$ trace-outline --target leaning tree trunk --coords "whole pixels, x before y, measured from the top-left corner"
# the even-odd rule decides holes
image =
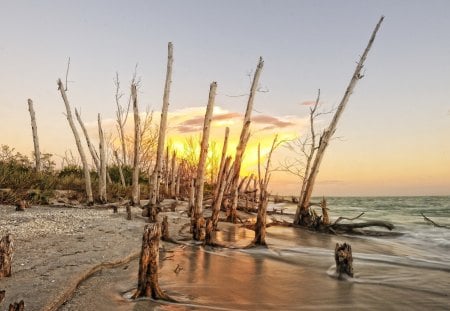
[[[162,291],[158,283],[159,249],[159,242],[161,235],[161,227],[159,223],[152,223],[145,226],[142,242],[141,254],[139,263],[138,284],[137,290],[132,297],[134,299],[141,297],[151,297],[154,299],[161,299],[171,301],[175,301]]]
[[[206,163],[208,152],[208,144],[211,124],[216,93],[217,83],[213,81],[210,85],[209,98],[205,114],[203,130],[200,153],[198,165],[197,170],[197,174],[195,188],[194,214],[193,233],[193,238],[198,241],[203,239],[203,235],[202,233],[204,221],[203,216],[203,200],[204,182],[206,167]]]
[[[86,128],[79,114],[77,109],[75,107],[75,115],[82,130],[86,140],[86,142],[92,158],[97,171],[100,177],[100,161],[98,156],[93,145],[92,144]]]
[[[176,152],[174,149],[171,160],[170,180],[170,184],[169,195],[171,198],[175,198],[176,196]]]
[[[298,206],[294,220],[294,224],[301,224],[302,215],[308,210],[316,178],[319,172],[320,165],[324,156],[327,147],[331,138],[334,134],[336,130],[337,124],[357,83],[363,76],[361,73],[364,63],[371,48],[384,17],[382,15],[371,36],[367,46],[358,63],[343,97],[328,127],[321,136],[321,140],[308,177],[304,195],[301,199]]]
[[[246,112],[244,117],[243,126],[241,131],[240,138],[236,151],[233,169],[233,178],[231,186],[230,192],[233,193],[237,190],[242,160],[246,147],[250,133],[251,116],[253,109],[253,104],[254,100],[257,90],[260,76],[264,63],[263,59],[260,58],[255,72],[251,87],[247,105]],[[227,220],[232,222],[236,222],[236,210],[232,209],[230,214]],[[232,206],[237,206],[237,202],[233,202]]]
[[[105,142],[101,121],[101,117],[99,113],[98,115],[98,119],[99,141],[100,162],[99,179],[99,196],[100,200],[103,204],[107,202],[106,183],[106,157]]]
[[[139,178],[140,166],[139,160],[140,156],[140,120],[138,108],[137,97],[137,90],[136,85],[134,82],[131,86],[131,91],[133,107],[134,119],[134,152],[133,163],[132,186],[132,202],[133,206],[139,206],[140,204]]]
[[[216,198],[219,191],[220,185],[220,180],[221,180],[224,173],[224,172],[223,168],[225,163],[228,145],[229,131],[229,127],[226,127],[225,132],[224,140],[223,145],[221,156],[219,171],[216,185],[214,191],[214,198]]]
[[[94,203],[92,191],[91,181],[89,169],[84,150],[81,143],[80,137],[77,130],[75,125],[73,119],[69,102],[66,93],[64,86],[61,80],[62,79],[58,79],[57,84],[65,105],[66,111],[66,116],[70,126],[74,135],[75,140],[80,156],[82,162],[85,181],[87,200],[88,205]]]
[[[28,103],[29,111],[31,119],[32,132],[34,145],[35,165],[36,171],[40,172],[42,168],[40,155],[39,142],[36,122],[35,113],[33,105],[33,101],[30,99],[28,99]]]
[[[151,184],[150,189],[151,189],[149,207],[152,208],[156,208],[156,203],[159,202],[159,185],[161,178],[161,174],[163,155],[164,150],[166,133],[168,109],[169,105],[170,89],[172,81],[173,50],[172,42],[168,42],[168,57],[166,77],[164,90],[163,101],[158,139],[158,144],[156,156],[156,161],[154,171],[150,179]]]
[[[120,178],[121,183],[123,187],[127,187],[126,186],[125,178],[123,172],[122,164],[119,158],[117,150],[114,150],[113,153],[116,160],[119,172]]]
[[[0,278],[5,277],[10,277],[11,275],[11,269],[13,253],[13,242],[12,238],[10,234],[6,234],[0,241]]]

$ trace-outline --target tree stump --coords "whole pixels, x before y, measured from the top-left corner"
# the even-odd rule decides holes
[[[16,205],[16,211],[25,211],[26,208],[30,208],[31,207],[28,201],[24,200],[20,200]]]
[[[351,277],[353,277],[353,268],[352,264],[353,262],[351,245],[346,243],[342,244],[336,243],[335,251],[336,273],[338,274],[338,278],[342,278],[342,274],[346,274]]]
[[[169,301],[175,301],[162,291],[158,283],[159,247],[159,241],[161,234],[161,227],[159,223],[152,223],[145,226],[143,236],[141,254],[139,263],[138,286],[137,290],[132,297],[134,299],[141,297],[151,297],[154,299],[161,299]]]
[[[161,239],[164,241],[168,241],[172,240],[170,238],[169,229],[168,216],[164,216],[163,218],[162,227],[161,232],[162,230],[162,235]]]
[[[22,299],[21,301],[17,303],[16,301],[14,304],[10,304],[8,310],[9,311],[23,311],[25,310],[24,306],[24,302]]]
[[[11,268],[13,253],[13,242],[12,238],[10,234],[5,235],[0,241],[0,278],[5,277],[10,277],[11,275]]]
[[[206,222],[205,233],[204,245],[208,245],[212,246],[216,244],[215,243],[212,234],[214,228],[213,221],[211,218],[208,218]]]
[[[1,290],[0,293],[0,304],[2,302],[5,296],[5,290]]]
[[[132,220],[131,206],[129,205],[127,205],[126,208],[127,216],[127,220]]]

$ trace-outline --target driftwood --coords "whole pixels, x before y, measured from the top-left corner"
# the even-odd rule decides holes
[[[17,302],[14,303],[9,305],[8,311],[24,311],[25,309],[24,307],[25,305],[23,300],[21,300],[21,301],[17,303]]]
[[[158,281],[159,259],[159,241],[161,234],[160,223],[147,224],[144,230],[141,253],[139,264],[138,285],[137,290],[132,297],[134,299],[141,297],[151,297],[154,299],[161,299],[174,302],[176,301],[171,298],[161,290]]]
[[[373,220],[375,221],[368,221],[360,223],[342,224],[335,224],[328,227],[330,228],[337,232],[340,231],[350,232],[356,229],[364,228],[369,227],[383,227],[387,229],[392,230],[394,229],[394,225],[391,223],[383,221],[379,221]]]
[[[0,278],[5,277],[10,277],[11,275],[11,270],[12,262],[14,247],[12,237],[10,234],[6,234],[0,241]]]
[[[352,265],[353,261],[352,254],[352,250],[350,244],[345,243],[343,244],[336,243],[335,251],[336,273],[338,274],[338,278],[341,279],[343,274],[345,274],[351,277],[353,277],[353,267]]]
[[[423,216],[424,220],[430,223],[436,227],[443,228],[445,228],[450,229],[450,227],[448,226],[439,224],[435,222],[426,216],[422,213],[420,214]]]

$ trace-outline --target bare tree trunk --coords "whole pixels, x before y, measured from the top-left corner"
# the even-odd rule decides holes
[[[266,166],[265,171],[263,179],[261,175],[260,164],[260,145],[258,145],[258,180],[260,187],[260,193],[258,209],[257,219],[255,227],[255,237],[252,244],[259,245],[266,245],[265,239],[266,233],[266,220],[267,208],[269,197],[267,189],[270,178],[270,166],[272,154],[275,149],[277,145],[277,140],[278,136],[276,135],[273,141],[272,146],[268,155],[266,162]]]
[[[172,155],[171,162],[170,181],[170,186],[169,193],[170,197],[177,197],[176,192],[176,151],[174,150]]]
[[[105,141],[103,131],[102,129],[101,118],[100,114],[98,114],[98,119],[99,141],[100,162],[99,179],[99,198],[102,203],[106,203],[107,201],[106,180],[106,158]]]
[[[92,189],[89,168],[87,162],[85,153],[83,148],[81,142],[78,132],[74,123],[69,102],[67,98],[64,86],[61,80],[62,79],[58,79],[57,84],[65,105],[66,111],[66,116],[70,126],[74,135],[75,140],[80,156],[82,162],[85,181],[87,200],[87,204],[93,204],[94,200],[93,199]]]
[[[11,275],[11,270],[13,253],[14,249],[12,237],[10,234],[6,234],[0,241],[0,278],[6,277],[10,277]]]
[[[169,148],[167,145],[166,150],[164,170],[164,194],[165,198],[168,198],[169,196],[169,156]]]
[[[152,189],[152,193],[150,193],[150,203],[149,201],[150,208],[154,208],[157,202],[159,202],[159,185],[161,178],[162,161],[165,143],[166,130],[167,126],[167,118],[169,103],[170,89],[172,81],[173,50],[173,46],[170,41],[168,44],[168,57],[166,77],[163,99],[159,132],[158,139],[158,144],[156,158],[155,168],[150,182],[154,185],[150,187]]]
[[[322,135],[316,155],[314,159],[304,192],[305,193],[302,199],[299,203],[294,220],[294,224],[302,224],[302,216],[308,210],[316,178],[319,172],[320,165],[324,156],[327,147],[331,138],[334,134],[336,130],[337,124],[358,81],[362,78],[361,71],[370,49],[371,48],[384,17],[382,16],[379,21],[374,30],[367,46],[357,65],[349,84],[341,101],[328,127]]]
[[[204,222],[203,215],[203,200],[204,182],[206,166],[206,162],[208,151],[209,143],[208,145],[211,124],[216,93],[217,83],[213,81],[210,85],[209,98],[205,115],[199,160],[197,169],[196,186],[195,192],[194,211],[194,218],[195,222],[193,230],[193,238],[198,241],[202,239],[202,226]]]
[[[171,241],[169,231],[168,216],[164,216],[163,218],[162,225],[162,233],[161,240],[166,241]]]
[[[230,132],[229,127],[226,127],[221,157],[220,163],[219,172],[217,180],[217,185],[216,183],[214,194],[214,198],[216,198],[218,194],[220,186],[220,182],[224,174],[224,170],[223,168],[225,164],[227,149],[228,146],[229,130]]]
[[[239,141],[236,151],[233,169],[233,178],[231,186],[231,193],[235,192],[238,186],[238,184],[242,160],[250,134],[251,115],[253,110],[253,104],[254,100],[257,90],[260,76],[264,63],[263,59],[260,58],[254,75],[251,87],[244,119]],[[235,222],[236,214],[236,210],[232,209],[230,214],[227,221]],[[237,202],[233,202],[232,206],[237,206]]]
[[[195,191],[195,179],[193,179],[190,181],[189,192],[188,211],[188,217],[189,217],[193,218],[194,212]]]
[[[114,151],[114,156],[116,160],[119,172],[121,183],[123,187],[126,187],[126,184],[123,172],[122,165],[122,164],[118,156],[118,153],[115,149]]]
[[[134,299],[141,297],[151,297],[154,299],[161,299],[171,301],[175,301],[166,294],[160,288],[158,281],[159,259],[159,240],[161,236],[161,228],[159,223],[152,223],[145,226],[142,243],[141,257],[139,263],[138,286],[137,290],[132,297]]]
[[[134,82],[131,86],[131,91],[133,107],[134,119],[134,154],[133,163],[132,186],[132,202],[133,206],[139,206],[140,204],[139,174],[140,170],[140,119],[138,108],[137,97],[137,90],[136,85]]]
[[[42,168],[40,154],[39,143],[35,114],[34,108],[33,105],[33,101],[30,99],[28,99],[28,103],[29,111],[31,119],[32,132],[34,145],[35,166],[37,172],[40,172]]]
[[[94,164],[99,175],[100,177],[100,160],[90,140],[90,138],[83,122],[80,115],[79,114],[77,109],[75,107],[75,115],[85,137],[87,145],[94,163]]]
[[[231,164],[231,157],[227,157],[224,162],[225,162],[222,168],[224,172],[221,177],[218,181],[218,185],[219,187],[218,191],[217,196],[214,197],[214,200],[212,206],[212,215],[211,217],[213,228],[214,229],[218,228],[217,227],[219,216],[220,208],[222,204],[224,191],[227,183],[231,181],[227,179],[226,171],[227,172]]]

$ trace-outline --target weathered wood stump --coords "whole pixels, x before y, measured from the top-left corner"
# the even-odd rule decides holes
[[[338,275],[338,278],[342,278],[342,274],[346,274],[351,277],[353,277],[353,268],[352,264],[353,262],[351,245],[346,243],[342,244],[336,243],[335,252],[336,271]]]
[[[25,310],[24,306],[24,302],[22,299],[21,301],[17,303],[16,301],[14,304],[10,304],[8,310],[9,311],[23,311]]]
[[[162,235],[161,239],[164,241],[168,241],[172,240],[170,238],[169,229],[168,216],[164,216],[163,219],[161,231],[162,231]]]
[[[20,200],[17,204],[16,202],[16,211],[25,211],[26,208],[30,208],[31,207],[28,201],[24,200]]]
[[[151,297],[154,299],[161,299],[174,302],[176,302],[161,290],[158,282],[159,256],[159,241],[161,234],[161,227],[159,223],[152,223],[145,226],[143,236],[141,254],[139,263],[138,286],[137,290],[132,297],[133,299],[141,297]]]
[[[127,220],[132,220],[131,206],[129,205],[126,206]]]
[[[0,290],[0,303],[4,300],[5,294],[6,293],[5,290]]]
[[[13,253],[13,243],[12,236],[9,233],[0,240],[0,278],[5,277],[10,277],[11,275],[11,268]]]
[[[213,246],[216,244],[214,241],[212,234],[214,227],[213,222],[211,218],[208,218],[206,222],[205,233],[204,245],[208,245]]]

